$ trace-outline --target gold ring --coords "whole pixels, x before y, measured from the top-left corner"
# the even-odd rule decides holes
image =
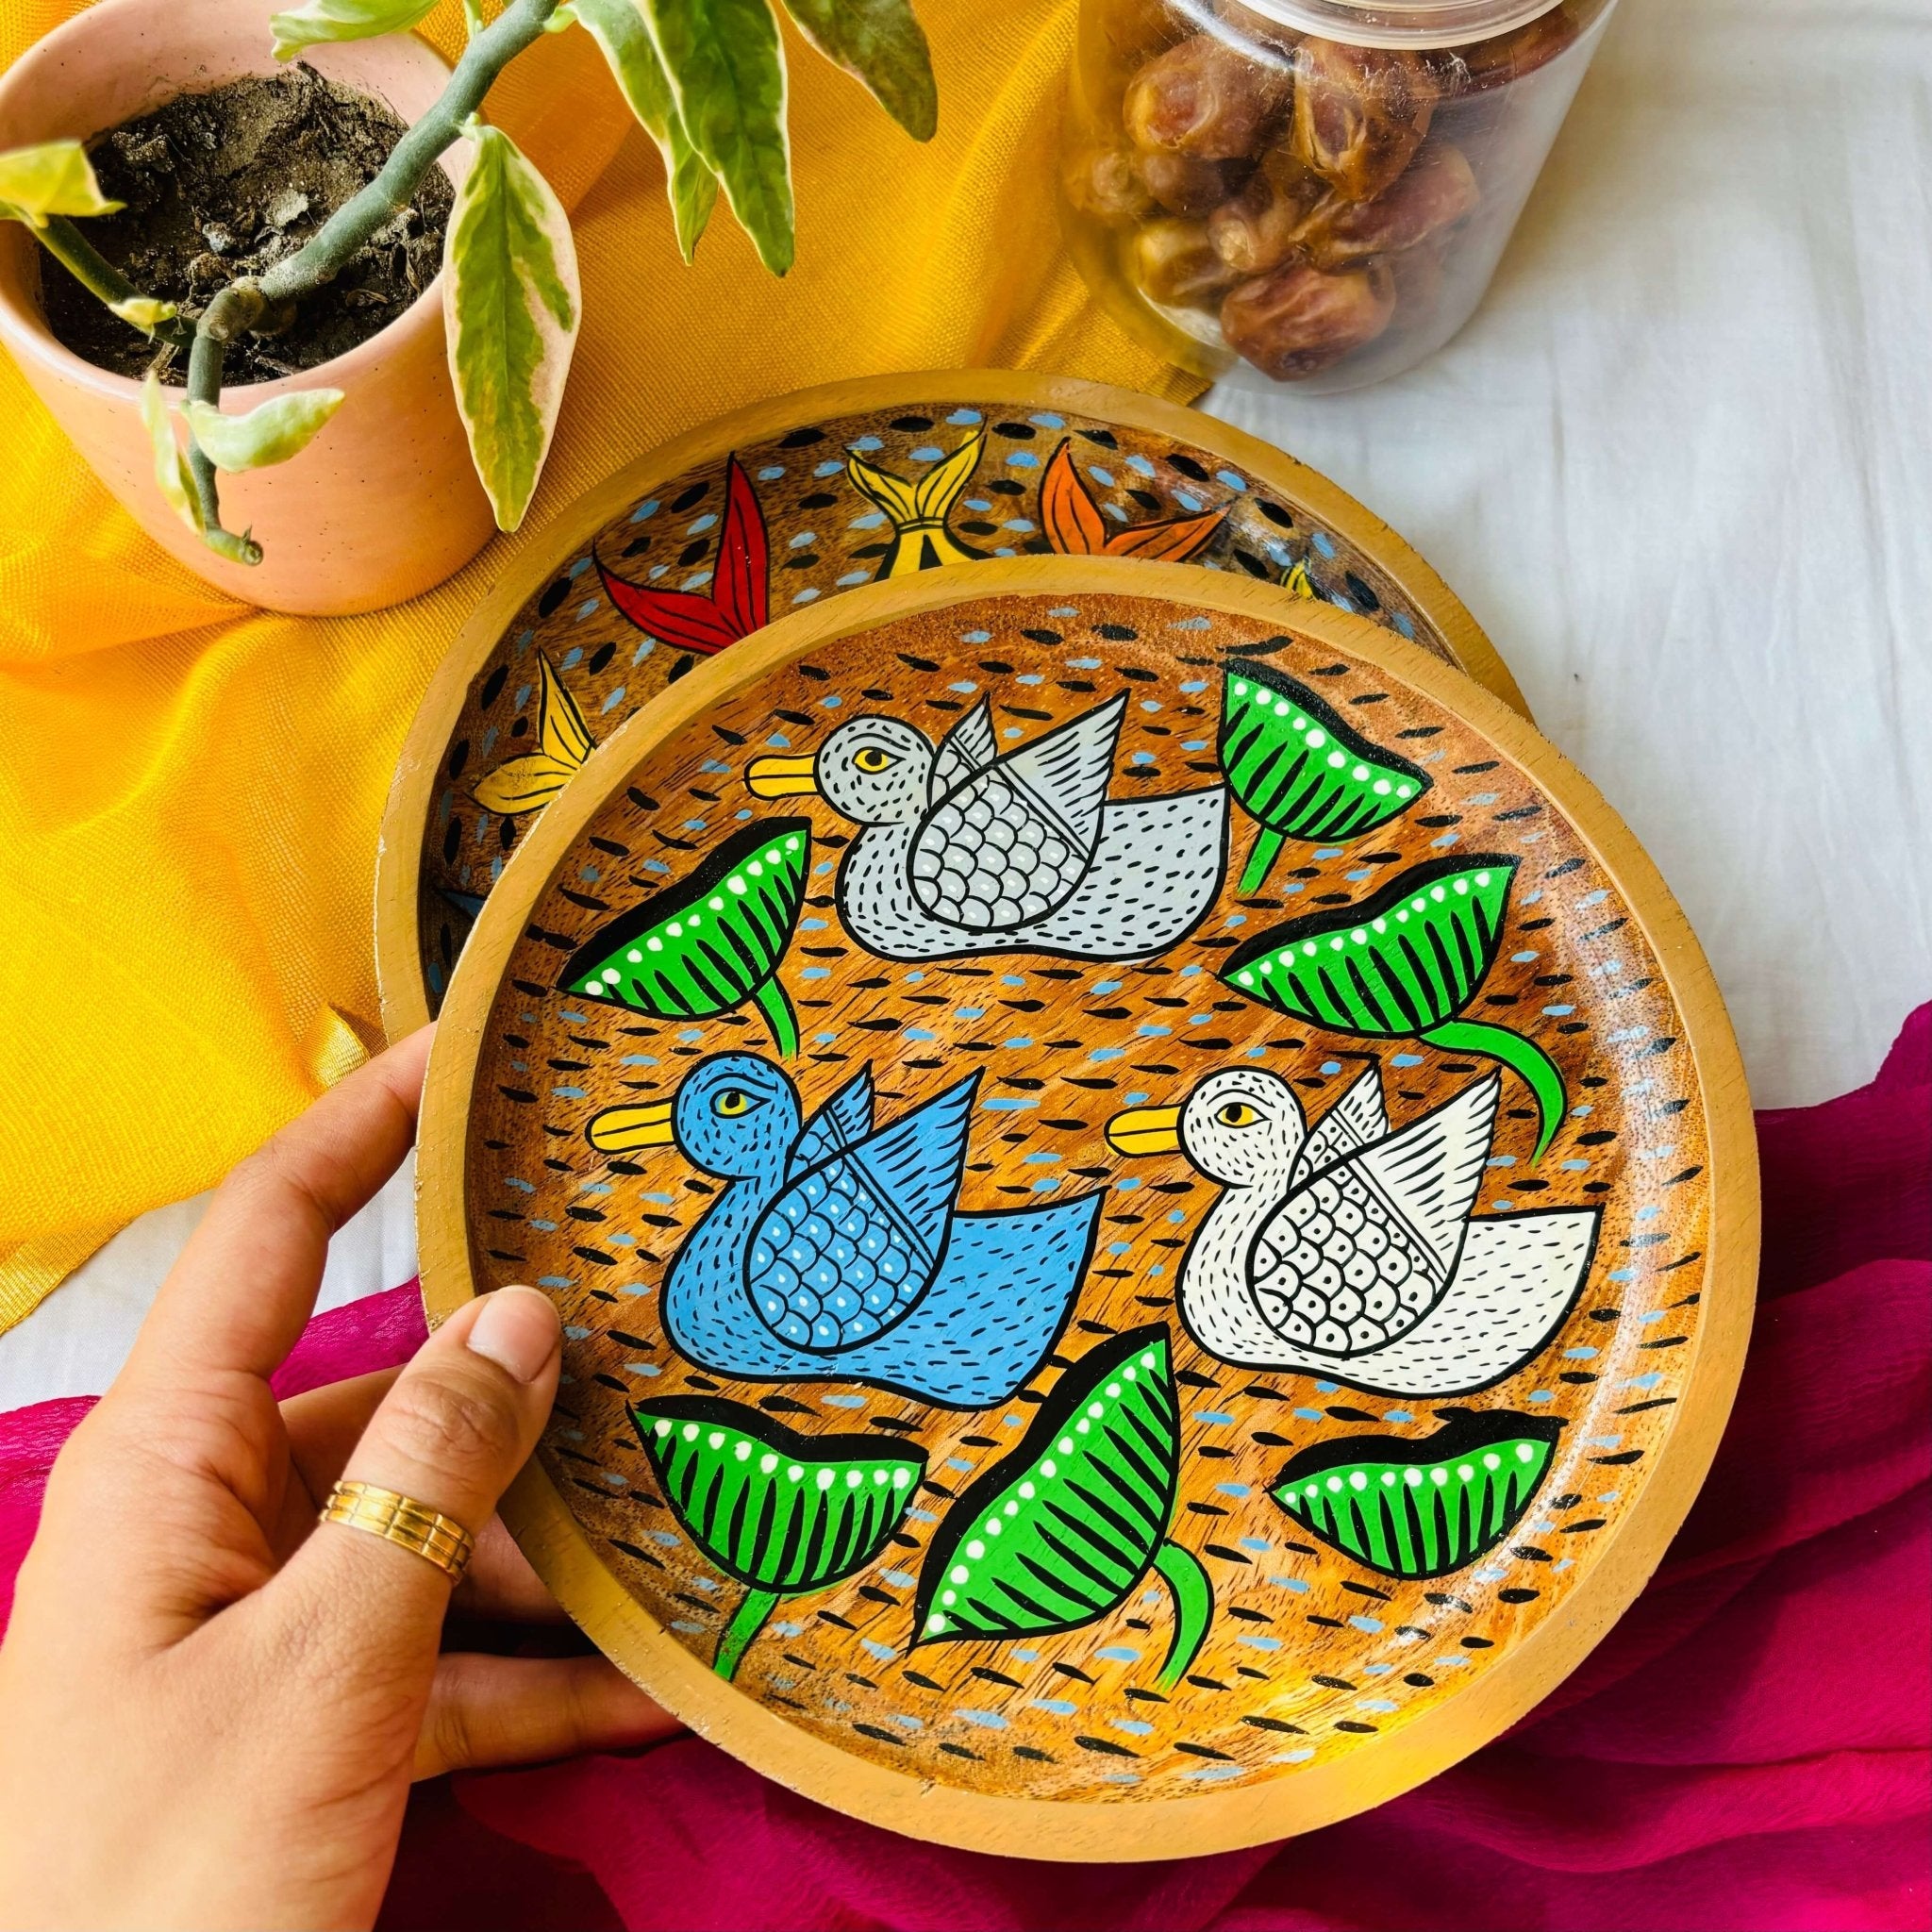
[[[475,1550],[473,1535],[455,1519],[398,1492],[358,1481],[337,1481],[319,1519],[371,1533],[421,1557],[444,1573],[453,1585],[459,1582]]]

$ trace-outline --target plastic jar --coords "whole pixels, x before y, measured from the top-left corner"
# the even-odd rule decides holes
[[[1477,307],[1614,8],[1609,0],[1083,0],[1062,143],[1062,209],[1074,256],[1089,282],[1128,330],[1174,362],[1208,377],[1329,392],[1364,386],[1408,369],[1454,337]]]

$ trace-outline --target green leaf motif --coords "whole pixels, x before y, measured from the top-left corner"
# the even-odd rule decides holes
[[[95,216],[118,211],[124,205],[104,197],[82,143],[67,140],[0,152],[0,211],[38,228],[51,216]]]
[[[1534,1158],[1545,1152],[1563,1117],[1566,1091],[1560,1071],[1535,1041],[1493,1023],[1458,1019],[1493,965],[1519,860],[1505,855],[1473,855],[1417,865],[1362,904],[1302,918],[1263,932],[1233,954],[1220,973],[1223,982],[1259,1004],[1328,1029],[1381,1041],[1412,1035],[1450,1052],[1480,1054],[1499,1060],[1524,1078],[1540,1104],[1540,1132]]]
[[[674,1516],[712,1564],[750,1592],[723,1637],[713,1667],[728,1680],[746,1647],[779,1599],[827,1589],[869,1565],[903,1521],[925,1474],[926,1456],[921,1447],[858,1434],[804,1436],[758,1410],[715,1397],[675,1397],[633,1406],[631,1419]]]
[[[288,460],[307,447],[341,404],[344,392],[322,388],[277,397],[238,416],[225,415],[213,404],[191,400],[183,410],[197,446],[216,468],[232,473],[272,466]]]
[[[520,526],[550,445],[580,319],[579,287],[574,244],[564,208],[545,181],[505,134],[473,119],[463,130],[475,144],[474,164],[458,191],[445,240],[444,302],[451,372],[475,465],[503,530]]]
[[[668,194],[681,255],[690,262],[713,209],[718,179],[691,144],[637,0],[576,0],[576,16],[596,40],[629,107],[658,148],[666,169]]]
[[[1241,660],[1230,665],[1224,686],[1219,741],[1220,759],[1235,799],[1263,828],[1238,890],[1244,895],[1260,890],[1285,839],[1341,844],[1359,838],[1398,817],[1429,790],[1431,781],[1420,768],[1364,739],[1311,690],[1269,666]]]
[[[800,912],[811,864],[810,821],[797,818],[756,822],[724,842],[688,877],[601,927],[568,961],[558,980],[559,991],[635,1009],[663,1020],[708,1018],[756,999],[782,1056],[797,1049],[796,1022],[775,977]]]
[[[861,82],[914,140],[930,141],[937,129],[938,99],[926,37],[907,0],[784,0],[787,11],[813,46],[823,55]]]
[[[1548,1472],[1561,1426],[1556,1420],[1494,1410],[1465,1413],[1425,1439],[1352,1437],[1307,1450],[1288,1463],[1272,1492],[1278,1504],[1316,1536],[1381,1574],[1407,1580],[1438,1577],[1465,1567],[1496,1547],[1522,1518]]]
[[[1362,1037],[1386,1039],[1419,1033],[1452,1019],[1471,998],[1492,965],[1518,860],[1511,857],[1478,856],[1435,861],[1409,870],[1366,902],[1293,921],[1260,935],[1232,955],[1220,976],[1239,991],[1298,1019]]]
[[[436,0],[308,0],[304,6],[271,16],[274,58],[286,61],[314,44],[358,40],[412,28],[432,10]]]
[[[758,1410],[717,1398],[674,1397],[634,1406],[632,1420],[675,1515],[711,1562],[736,1581],[786,1595],[825,1589],[869,1564],[906,1512],[925,1472],[925,1454],[921,1448],[867,1435],[803,1436]]]
[[[768,269],[782,275],[790,267],[794,255],[793,207],[786,118],[787,82],[782,44],[769,0],[643,0],[650,31],[685,128],[697,154],[723,184],[734,213]]]
[[[1152,1568],[1158,1568],[1174,1591],[1175,1634],[1159,1681],[1176,1682],[1196,1655],[1211,1617],[1212,1594],[1196,1558],[1166,1539],[1177,1489],[1180,1421],[1167,1330],[1153,1325],[1105,1342],[1065,1372],[1018,1448],[963,1491],[936,1533],[919,1581],[914,1616],[915,1643],[1044,1635],[1081,1627],[1117,1609]]]

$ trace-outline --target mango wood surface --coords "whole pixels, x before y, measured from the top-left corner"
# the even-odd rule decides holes
[[[984,1850],[1070,1859],[1177,1857],[1288,1836],[1382,1802],[1480,1746],[1562,1680],[1640,1591],[1698,1490],[1733,1396],[1751,1316],[1758,1219],[1748,1093],[1721,1002],[1682,913],[1611,808],[1521,717],[1426,654],[1360,619],[1227,575],[1099,559],[1020,559],[881,586],[793,616],[693,673],[599,747],[512,858],[461,958],[430,1063],[419,1165],[422,1276],[432,1321],[489,1286],[536,1280],[564,1310],[568,1386],[504,1516],[541,1574],[598,1644],[692,1726],[773,1777],[893,1829]],[[994,1401],[907,1344],[917,1311],[867,1341],[862,1310],[829,1357],[773,1302],[752,1373],[693,1316],[766,1284],[756,1251],[707,1282],[694,1229],[734,1189],[691,1103],[718,1088],[719,1053],[751,1083],[785,1075],[818,1114],[869,1064],[885,1131],[974,1074],[952,1231],[1092,1204],[1092,1245],[1041,1363]],[[1105,782],[1110,802],[1212,797],[1239,772],[1217,843],[1174,819],[1124,939],[1096,912],[1076,946],[889,958],[877,950],[952,943],[922,927],[868,925],[859,830],[807,784],[839,791],[831,734],[869,712],[935,740],[985,701],[1005,757],[1124,698]],[[1215,1312],[1217,1229],[1238,1190],[1199,1108],[1169,1116],[1207,1078],[1291,1099],[1317,1133],[1373,1066],[1396,1136],[1489,1107],[1475,1140],[1428,1172],[1482,1162],[1445,1310],[1513,1226],[1553,1230],[1488,1313],[1432,1352],[1379,1336],[1331,1276],[1317,1369],[1291,1305],[1260,1294],[1255,1246],[1239,1307],[1271,1310],[1283,1367],[1242,1361]],[[1174,1491],[1158,1551],[1112,1507],[1129,1583],[1076,1627],[1014,1628],[1013,1594],[993,1600],[986,1517],[1024,1538],[1077,1415],[1110,1435],[1125,1360],[1172,1394]],[[1452,1026],[1434,1041],[1313,1025],[1262,994],[1261,960],[1298,971],[1268,935],[1302,918],[1353,945],[1354,908],[1383,906],[1390,924],[1455,879],[1508,901]],[[599,970],[615,919],[644,899],[667,944],[691,908],[732,903],[722,873],[694,900],[679,883],[736,836],[735,875],[756,900],[804,868],[770,979],[779,990],[715,1014],[662,1018]],[[827,1456],[904,1494],[813,1587],[758,1599],[713,1509],[770,1440],[808,1476]],[[1240,729],[1265,687],[1271,730],[1329,717],[1380,755],[1335,773],[1393,817],[1333,844],[1288,834],[1259,879],[1271,806]],[[1529,1491],[1483,1535],[1424,1551],[1328,1513],[1327,1476],[1477,1482],[1488,1445],[1524,1458]],[[1215,884],[1205,915],[1150,958],[1074,957],[1155,937],[1172,884],[1208,855]],[[1485,1358],[1564,1242],[1588,1226],[1548,1319]],[[1062,1512],[1048,1573],[1091,1586]],[[648,975],[650,937],[633,921],[611,956]],[[1267,1254],[1349,1224],[1336,1200]],[[1017,1329],[1048,1266],[1010,1269]],[[1206,1624],[1186,1607],[1196,1570],[1212,1594]],[[1164,1410],[1132,1439],[1158,1463]],[[1069,1432],[1039,1455],[1037,1414]]]
[[[601,740],[741,625],[920,565],[1090,547],[1158,560],[1183,560],[1292,584],[1302,594],[1373,615],[1480,681],[1528,716],[1508,668],[1449,587],[1399,536],[1327,479],[1267,444],[1192,410],[1107,386],[1014,372],[968,370],[865,378],[787,395],[717,420],[650,453],[581,499],[511,565],[458,635],[425,694],[406,744],[382,826],[375,930],[386,1027],[393,1040],[433,1016],[475,909],[536,814],[491,812],[476,797],[479,779],[541,741],[546,659],[583,718],[583,743]],[[763,591],[756,609],[735,608],[721,559],[750,522]],[[984,443],[919,505],[894,496],[895,480],[911,489],[980,436]],[[669,590],[708,606],[650,631],[664,607],[639,602]],[[756,516],[733,515],[730,465],[735,457]]]

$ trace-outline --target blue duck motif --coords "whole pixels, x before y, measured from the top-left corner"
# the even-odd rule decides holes
[[[702,1171],[731,1184],[688,1236],[665,1280],[662,1315],[669,1338],[689,1359],[718,1374],[749,1380],[824,1379],[870,1383],[943,1407],[971,1410],[1009,1399],[1041,1363],[1065,1324],[1091,1251],[1100,1195],[994,1214],[958,1211],[977,1074],[886,1125],[874,1126],[871,1072],[860,1072],[805,1123],[795,1087],[778,1068],[754,1056],[730,1052],[702,1060],[671,1102],[608,1110],[590,1124],[591,1144],[613,1154],[673,1141]]]

